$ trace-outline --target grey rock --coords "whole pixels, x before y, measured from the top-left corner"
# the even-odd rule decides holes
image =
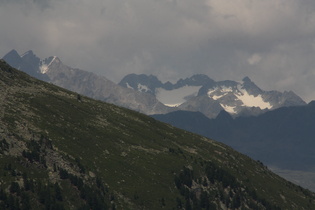
[[[99,76],[93,73],[79,69],[75,69],[63,64],[59,58],[54,56],[41,60],[31,51],[26,52],[21,56],[14,50],[3,57],[9,64],[39,79],[47,81],[64,88],[89,97],[111,103],[147,114],[161,114],[176,110],[176,108],[171,108],[164,105],[156,99],[153,95],[144,93],[120,86],[109,80],[103,76]]]

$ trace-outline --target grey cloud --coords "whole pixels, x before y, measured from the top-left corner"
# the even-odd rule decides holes
[[[32,6],[30,5],[35,5],[39,7],[37,8],[44,9],[49,8],[51,5],[52,0],[3,0],[0,2],[0,6],[4,6],[10,4],[17,4],[25,6],[26,8]]]
[[[314,99],[314,82],[315,30],[315,3],[311,0],[267,0],[263,1],[237,0],[202,0],[198,1],[184,0],[132,0],[97,0],[93,1],[77,0],[60,0],[52,1],[28,0],[24,1],[18,0],[11,1],[6,0],[0,3],[0,56],[14,48],[21,52],[31,49],[42,57],[57,55],[68,65],[101,74],[117,82],[125,75],[129,73],[141,73],[154,74],[163,80],[173,80],[179,77],[188,77],[195,73],[204,73],[217,80],[226,79],[240,80],[245,76],[249,76],[263,88],[268,89],[293,90],[307,100]]]

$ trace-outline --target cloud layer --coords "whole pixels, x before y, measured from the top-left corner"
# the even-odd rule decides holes
[[[230,79],[235,80],[241,80],[244,76],[248,76],[264,89],[293,90],[307,101],[315,99],[315,33],[315,2],[311,0],[202,0],[195,1],[187,0],[96,0],[92,1],[78,0],[5,0],[0,2],[0,57],[12,49],[17,49],[21,53],[30,49],[42,57],[57,55],[68,65],[101,74],[117,82],[125,75],[129,73],[143,73],[156,75],[163,80],[173,80],[179,77],[188,77],[196,73],[204,73],[216,80]]]

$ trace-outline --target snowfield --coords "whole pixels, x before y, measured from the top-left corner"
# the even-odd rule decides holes
[[[272,106],[269,102],[265,102],[262,97],[261,95],[256,96],[256,97],[252,95],[248,94],[248,92],[247,91],[243,89],[239,89],[241,93],[237,94],[235,94],[236,97],[243,102],[244,106],[251,107],[259,107],[261,109],[266,109],[264,108],[271,109],[272,107]]]
[[[220,104],[225,111],[232,114],[237,114],[237,112],[235,110],[236,106],[231,106],[225,105],[220,103]]]
[[[180,88],[172,90],[166,90],[162,88],[157,88],[156,91],[156,96],[159,101],[165,105],[171,107],[176,107],[187,101],[186,98],[190,96],[197,96],[198,92],[201,87],[202,86],[185,86]]]
[[[219,100],[225,96],[229,93],[233,93],[236,96],[237,100],[242,102],[242,106],[245,107],[258,107],[261,109],[270,109],[273,107],[272,106],[269,102],[265,102],[262,97],[261,95],[256,95],[258,96],[250,95],[244,88],[243,90],[243,85],[238,85],[236,89],[232,90],[234,89],[231,87],[219,86],[213,89],[209,89],[207,93],[208,97],[213,99],[215,100]],[[220,103],[220,104],[224,110],[232,114],[237,114],[237,111],[235,111],[236,106],[228,106],[230,105]]]

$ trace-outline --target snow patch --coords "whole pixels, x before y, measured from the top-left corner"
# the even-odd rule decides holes
[[[57,56],[53,56],[53,58],[48,65],[44,63],[39,67],[42,74],[48,73],[46,72],[49,70],[49,66],[55,61],[56,57]]]
[[[220,89],[222,93],[226,93],[233,92],[233,88],[231,87],[222,86]]]
[[[239,99],[239,100],[243,102],[244,105],[242,106],[253,107],[258,107],[262,109],[271,109],[272,107],[272,106],[269,102],[265,102],[262,97],[261,95],[256,96],[251,95],[245,90],[241,88],[240,87],[240,92],[234,95]]]
[[[212,96],[210,95],[216,91],[216,89],[210,89],[210,91],[209,89],[207,93],[209,97]]]
[[[215,100],[217,100],[228,94],[229,93],[225,93],[221,95],[215,95],[211,97]]]
[[[44,64],[40,66],[40,71],[43,75],[44,74],[48,71],[48,65]]]
[[[147,86],[140,84],[138,84],[138,91],[143,92],[148,92],[150,90]]]
[[[126,83],[127,88],[132,89],[134,88],[128,84],[130,83]]]
[[[181,103],[177,103],[179,104],[164,104],[165,106],[172,107],[177,107],[181,105]]]
[[[207,92],[208,97],[213,98],[211,99],[217,100],[223,97],[229,93],[234,91],[233,90],[232,87],[221,86],[223,87],[219,87],[215,89],[212,89],[208,90],[208,94]],[[216,91],[216,95],[215,93]]]
[[[184,86],[182,87],[177,89],[171,90],[166,90],[162,88],[157,88],[156,91],[156,96],[159,101],[165,105],[171,107],[176,107],[180,105],[185,102],[187,97],[192,96],[197,96],[198,92],[201,87],[202,86]]]
[[[232,114],[237,114],[237,112],[235,110],[236,106],[231,106],[225,105],[220,103],[220,104],[225,111]]]

